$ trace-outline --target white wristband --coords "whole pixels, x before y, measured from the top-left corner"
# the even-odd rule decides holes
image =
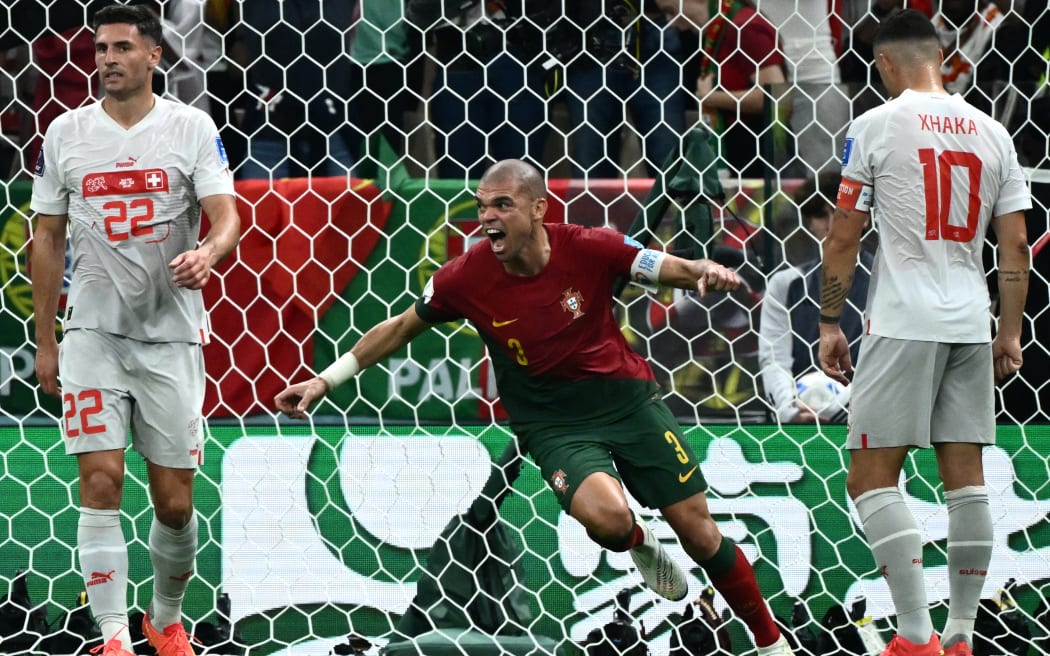
[[[360,371],[359,363],[355,355],[351,352],[347,352],[341,356],[318,375],[326,384],[330,390],[352,378]]]

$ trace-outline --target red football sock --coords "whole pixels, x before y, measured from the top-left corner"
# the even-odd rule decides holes
[[[708,570],[708,574],[714,587],[724,598],[737,617],[741,619],[753,633],[756,645],[764,647],[772,644],[780,638],[780,632],[758,587],[753,569],[745,556],[738,546],[731,544],[736,556],[729,569],[716,574]],[[729,541],[725,540],[720,550],[724,549]]]
[[[631,537],[626,548],[631,549],[644,543],[644,535],[645,535],[641,525],[635,522],[631,536]]]

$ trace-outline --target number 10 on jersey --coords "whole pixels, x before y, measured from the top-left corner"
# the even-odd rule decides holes
[[[982,169],[982,162],[974,153],[959,151],[943,151],[938,156],[933,148],[918,149],[919,160],[922,166],[926,222],[926,240],[946,240],[960,242],[969,242],[976,236],[981,202],[979,194]],[[968,177],[965,221],[963,225],[950,224],[951,199],[953,186],[952,174],[955,167],[964,169]]]

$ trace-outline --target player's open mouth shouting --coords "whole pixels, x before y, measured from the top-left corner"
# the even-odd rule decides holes
[[[503,252],[505,248],[506,233],[498,227],[494,226],[486,226],[483,231],[490,241],[494,253],[498,254]]]

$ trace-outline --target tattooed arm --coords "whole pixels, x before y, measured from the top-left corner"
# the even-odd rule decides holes
[[[822,368],[826,374],[844,384],[849,384],[847,374],[852,372],[852,364],[847,340],[838,323],[854,278],[861,238],[869,217],[869,213],[837,207],[823,246],[821,298],[819,359]]]
[[[995,378],[999,380],[1017,371],[1022,366],[1021,332],[1025,302],[1027,293],[1030,264],[1030,252],[1027,239],[1025,217],[1022,212],[1012,212],[995,218],[992,225],[997,237],[997,254],[1000,315],[997,332],[993,345],[993,359]]]

